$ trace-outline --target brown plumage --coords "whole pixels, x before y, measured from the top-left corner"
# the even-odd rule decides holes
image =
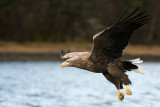
[[[121,101],[124,97],[124,94],[120,92],[120,89],[123,89],[123,85],[125,85],[125,89],[127,94],[131,95],[131,90],[126,86],[132,83],[131,82],[128,77],[125,73],[127,71],[134,71],[137,73],[144,73],[140,70],[143,70],[143,68],[133,64],[136,63],[140,63],[143,61],[139,59],[130,60],[126,60],[122,59],[121,58],[123,52],[123,50],[127,45],[129,40],[133,34],[135,30],[136,30],[143,25],[147,23],[149,19],[147,13],[146,15],[146,11],[138,12],[140,8],[140,7],[137,8],[130,14],[128,16],[126,11],[117,22],[108,28],[95,35],[93,38],[93,45],[92,52],[77,52],[67,53],[65,54],[62,50],[61,55],[61,56],[64,60],[66,57],[66,61],[62,63],[62,67],[70,66],[79,68],[87,70],[93,72],[98,73],[102,73],[105,77],[107,79],[116,86],[118,94],[118,97]]]

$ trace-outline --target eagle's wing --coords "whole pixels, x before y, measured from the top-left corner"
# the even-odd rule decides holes
[[[104,30],[97,34],[93,37],[93,46],[91,56],[92,57],[105,55],[109,57],[116,58],[118,58],[122,56],[123,49],[127,46],[129,40],[134,31],[143,25],[147,23],[149,19],[148,16],[150,15],[146,14],[146,11],[140,12],[137,13],[137,12],[140,8],[139,6],[138,8],[131,13],[132,14],[127,15],[127,10],[116,23],[110,27]]]

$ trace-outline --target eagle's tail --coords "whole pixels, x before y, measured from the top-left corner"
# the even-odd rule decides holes
[[[147,69],[141,66],[135,65],[138,67],[135,69],[130,69],[133,71],[137,73],[145,74],[144,73],[144,71]],[[131,62],[134,66],[135,63],[142,63],[144,61],[139,58],[135,58],[137,59],[129,60],[127,61]]]
[[[144,74],[144,71],[147,69],[141,66],[138,66],[138,69],[134,69],[131,71],[135,71],[133,72]]]
[[[139,59],[141,58],[135,58],[137,59],[123,61],[122,64],[123,62],[123,68],[128,71],[135,71],[133,72],[144,74],[144,70],[147,70],[143,67],[138,65],[134,65],[137,63],[141,63],[144,61]]]

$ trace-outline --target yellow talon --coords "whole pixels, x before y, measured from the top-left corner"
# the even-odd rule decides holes
[[[132,94],[131,90],[126,86],[128,85],[123,85],[125,86],[125,90],[128,95],[132,95]]]
[[[117,92],[118,97],[121,102],[124,98],[124,94],[120,92],[120,89],[118,89]]]

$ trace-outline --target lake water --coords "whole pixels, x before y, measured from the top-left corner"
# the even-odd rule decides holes
[[[145,63],[141,65],[147,68],[144,75],[142,74],[137,74],[133,72],[127,73],[133,84],[128,87],[132,90],[132,97],[125,94],[125,98],[121,103],[117,97],[117,91],[114,85],[109,82],[104,78],[102,74],[100,74],[89,72],[75,68],[61,68],[61,62],[0,62],[0,107],[160,107],[160,63]],[[124,94],[125,92],[123,89],[122,91]]]

